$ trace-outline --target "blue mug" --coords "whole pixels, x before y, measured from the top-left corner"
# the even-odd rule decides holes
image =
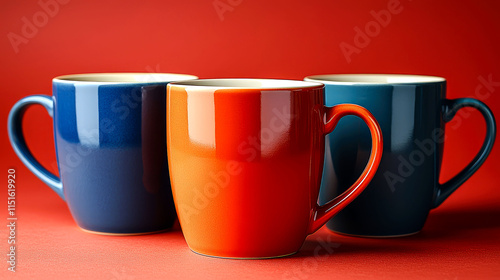
[[[78,226],[85,231],[102,234],[125,235],[150,233],[165,230],[172,226],[176,217],[169,180],[166,147],[166,86],[168,82],[193,79],[198,78],[192,75],[137,73],[103,73],[59,76],[53,79],[53,96],[35,95],[26,97],[18,101],[11,110],[8,119],[8,131],[11,144],[15,152],[28,169],[57,193],[67,204]],[[60,178],[48,171],[33,157],[26,144],[22,131],[22,122],[23,116],[28,107],[36,104],[43,105],[53,119],[55,144]]]
[[[352,103],[365,107],[375,116],[381,127],[384,139],[382,160],[375,176],[362,194],[327,223],[327,227],[335,232],[358,236],[384,237],[410,235],[419,232],[422,228],[431,209],[438,206],[476,171],[486,159],[492,148],[495,139],[496,131],[494,116],[488,107],[480,101],[472,98],[446,99],[446,79],[438,77],[409,75],[361,74],[309,76],[305,80],[325,83],[325,105],[330,106],[345,103]],[[371,149],[369,131],[362,121],[351,115],[341,119],[336,128],[337,133],[327,135],[323,176],[319,199],[320,205],[344,192],[358,176],[365,166]],[[443,153],[445,123],[450,122],[458,110],[464,107],[474,107],[482,114],[486,121],[486,136],[482,148],[470,164],[465,167],[458,175],[443,184],[438,183]]]

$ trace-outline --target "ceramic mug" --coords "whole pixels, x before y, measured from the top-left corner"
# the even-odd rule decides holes
[[[304,80],[325,83],[325,102],[327,106],[345,103],[353,103],[366,107],[377,119],[381,127],[384,138],[383,156],[377,173],[365,191],[353,202],[327,223],[327,227],[336,232],[350,235],[379,237],[408,235],[419,232],[422,228],[430,210],[438,206],[479,168],[489,154],[495,139],[495,121],[492,113],[485,104],[478,100],[470,98],[446,99],[446,82],[444,78],[418,75],[344,74],[311,76]],[[345,191],[363,168],[363,162],[370,152],[370,145],[366,138],[370,134],[362,122],[355,118],[348,116],[340,121],[336,129],[338,133],[327,135],[324,173],[320,194],[320,204]],[[464,107],[473,107],[479,110],[485,119],[487,131],[483,146],[472,162],[456,176],[443,184],[439,183],[444,141],[445,123],[450,122],[458,110]]]
[[[204,255],[233,258],[264,258],[288,255],[298,251],[307,235],[315,231],[362,192],[376,170],[381,156],[382,139],[377,122],[367,110],[357,105],[324,106],[323,95],[324,86],[319,83],[284,80],[260,79],[210,79],[170,83],[167,87],[167,146],[173,195],[183,234],[192,251]],[[323,163],[325,135],[332,132],[339,119],[347,115],[357,115],[370,126],[373,149],[365,169],[359,179],[343,193],[322,206],[317,205]]]
[[[35,95],[26,97],[17,102],[11,110],[8,120],[9,137],[13,148],[23,163],[38,177],[56,192],[67,204],[73,217],[80,228],[87,231],[105,234],[139,234],[160,231],[171,227],[176,217],[168,175],[165,132],[165,95],[166,85],[169,81],[194,79],[198,77],[189,75],[171,74],[128,73],[103,73],[60,76],[53,79],[53,96]],[[57,159],[60,178],[46,170],[33,156],[27,147],[22,131],[22,122],[23,116],[28,107],[36,104],[44,106],[53,120]]]

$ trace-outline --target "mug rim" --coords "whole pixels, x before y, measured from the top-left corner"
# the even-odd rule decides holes
[[[306,81],[320,82],[326,85],[374,85],[378,86],[389,85],[400,85],[441,83],[446,82],[446,79],[438,76],[403,74],[363,74],[329,74],[308,76],[303,79]]]
[[[145,84],[162,83],[185,80],[197,79],[197,76],[187,74],[165,73],[132,72],[111,72],[109,73],[94,73],[72,74],[58,76],[52,79],[52,82],[74,84],[78,83],[79,84]]]
[[[325,85],[319,82],[311,81],[292,80],[284,79],[271,79],[249,78],[215,78],[211,79],[206,79],[188,80],[172,82],[168,84],[168,87],[195,88],[200,89],[236,89],[240,90],[251,89],[258,90],[295,89],[318,88],[323,88]]]

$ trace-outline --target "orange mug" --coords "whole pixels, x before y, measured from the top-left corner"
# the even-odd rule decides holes
[[[382,135],[379,125],[370,112],[357,105],[344,104],[331,107],[324,106],[324,85],[320,83],[288,80],[256,79],[207,79],[169,83],[167,89],[167,141],[168,159],[174,200],[182,230],[188,245],[192,251],[203,255],[232,258],[266,258],[290,255],[299,250],[307,235],[313,233],[360,194],[374,176],[382,155]],[[356,115],[366,122],[371,131],[372,151],[366,167],[358,180],[345,192],[321,207],[317,202],[323,166],[325,135],[332,132],[339,120],[345,115]]]

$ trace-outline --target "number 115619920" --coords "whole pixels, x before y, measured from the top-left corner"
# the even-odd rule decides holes
[[[15,170],[13,169],[9,169],[8,172],[8,207],[9,217],[14,217],[15,215],[15,198],[16,194],[15,179]]]

